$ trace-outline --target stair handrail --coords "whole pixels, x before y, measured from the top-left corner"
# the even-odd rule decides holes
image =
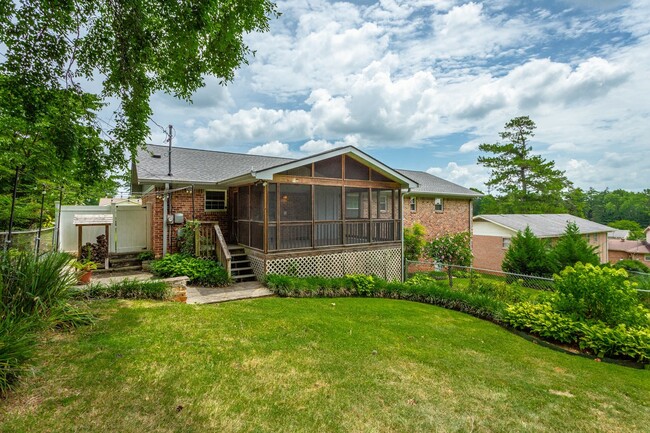
[[[232,277],[231,266],[231,255],[224,237],[218,224],[214,224],[214,228],[216,233],[215,245],[215,249],[218,262],[222,265],[227,272],[228,278]]]

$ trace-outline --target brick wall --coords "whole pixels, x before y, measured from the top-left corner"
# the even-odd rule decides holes
[[[474,255],[473,266],[477,268],[500,271],[502,262],[505,255],[506,249],[503,248],[503,238],[498,236],[474,235],[472,239],[472,250]]]
[[[165,188],[157,188],[155,192],[150,193],[143,196],[143,203],[147,203],[151,204],[152,210],[152,243],[154,254],[158,257],[162,255],[163,243],[163,205],[162,192]],[[201,221],[218,223],[227,241],[230,237],[230,215],[229,210],[223,211],[205,211],[205,190],[195,189],[194,198],[195,219]],[[192,196],[191,189],[187,191],[178,191],[171,194],[171,205],[168,209],[168,214],[183,213],[186,220],[192,219]],[[180,224],[168,226],[168,240],[169,252],[177,252],[177,237],[178,229],[183,226]],[[231,205],[229,199],[227,206]]]
[[[443,198],[443,212],[435,211],[434,204],[434,198],[424,197],[416,197],[417,204],[415,213],[410,210],[410,197],[405,196],[403,205],[404,227],[410,227],[416,222],[425,227],[428,241],[442,235],[467,231],[471,231],[471,200],[463,199],[459,199]]]
[[[609,262],[613,264],[617,263],[618,261],[631,258],[629,253],[622,251],[617,251],[609,250]]]

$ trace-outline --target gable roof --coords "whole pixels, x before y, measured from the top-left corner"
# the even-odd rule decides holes
[[[481,196],[481,194],[468,189],[425,172],[410,170],[396,170],[391,168],[356,148],[349,146],[331,150],[299,159],[274,157],[176,147],[172,148],[172,176],[168,176],[168,147],[163,145],[147,145],[145,149],[139,149],[136,162],[133,167],[134,184],[149,184],[174,183],[204,185],[214,185],[237,181],[241,182],[259,179],[271,179],[274,173],[285,171],[291,168],[310,163],[315,160],[324,159],[346,153],[364,162],[383,174],[388,174],[411,188],[411,195],[437,195],[448,197],[472,198]]]
[[[482,194],[425,172],[401,169],[397,170],[417,182],[419,186],[412,188],[410,193],[406,194],[417,196],[438,195],[448,197],[473,198],[481,197]]]
[[[613,228],[568,214],[501,214],[497,215],[478,215],[473,218],[474,221],[487,221],[515,232],[524,231],[528,225],[536,236],[541,238],[558,237],[564,233],[568,222],[574,222],[578,227],[582,234],[606,232],[614,231]]]
[[[235,153],[175,147],[172,150],[172,176],[168,176],[168,147],[159,145],[147,145],[145,149],[139,149],[134,166],[134,172],[136,176],[136,183],[144,184],[149,183],[180,183],[213,185],[219,182],[248,173],[292,161],[292,159]]]

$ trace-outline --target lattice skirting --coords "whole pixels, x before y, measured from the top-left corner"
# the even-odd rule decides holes
[[[340,277],[349,274],[359,274],[376,275],[389,281],[400,281],[402,273],[401,266],[401,250],[396,248],[368,251],[357,251],[278,259],[270,259],[266,261],[265,272],[271,274],[288,274],[302,277],[307,276]],[[252,266],[259,280],[258,270],[259,264],[254,262],[261,262],[264,269],[263,260],[258,258],[250,257]]]
[[[258,281],[262,281],[266,273],[265,270],[265,261],[261,258],[249,255],[248,258],[250,262],[253,271]]]

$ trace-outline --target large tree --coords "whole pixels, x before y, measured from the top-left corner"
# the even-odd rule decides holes
[[[494,188],[503,195],[502,202],[507,212],[521,213],[530,212],[557,212],[564,211],[563,194],[571,185],[564,172],[556,169],[553,161],[548,161],[538,155],[533,155],[530,141],[533,136],[536,125],[528,116],[521,116],[513,119],[506,123],[504,131],[498,134],[503,141],[491,144],[484,143],[479,146],[480,150],[491,155],[478,157],[478,163],[491,170],[490,178],[486,185]]]
[[[269,18],[277,15],[274,4],[267,0],[235,1],[224,0],[169,1],[161,0],[0,0],[0,45],[2,49],[0,71],[0,178],[4,190],[0,192],[0,201],[13,194],[13,184],[18,184],[17,195],[30,193],[34,185],[44,180],[51,183],[84,185],[77,192],[106,187],[112,170],[127,170],[130,156],[144,141],[149,132],[147,124],[151,115],[150,98],[153,93],[163,91],[189,101],[193,92],[202,86],[206,75],[216,76],[225,83],[233,79],[236,68],[246,61],[251,52],[242,39],[245,32],[268,30]],[[114,113],[110,123],[95,116],[105,101],[113,102]],[[101,93],[95,96],[84,89],[94,80],[101,81]]]

